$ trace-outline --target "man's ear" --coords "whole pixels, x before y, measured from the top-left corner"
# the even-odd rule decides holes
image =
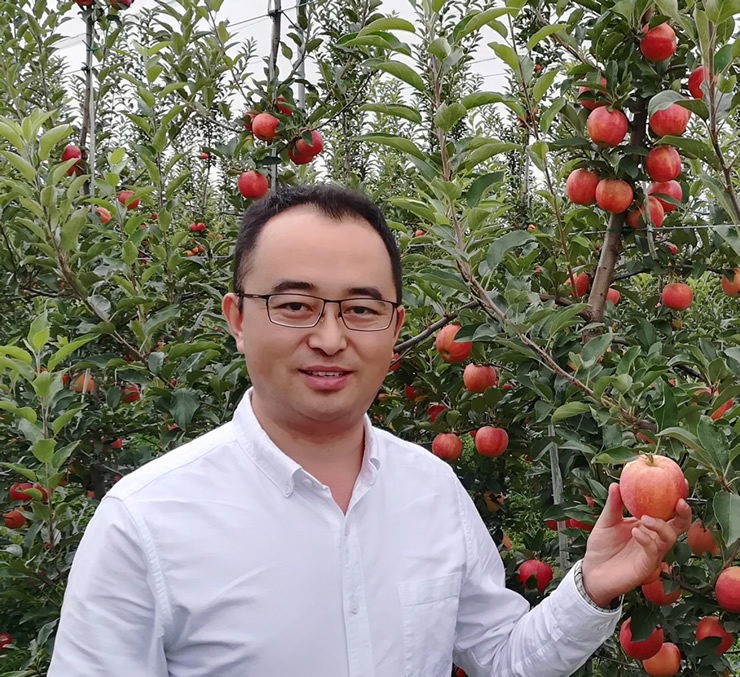
[[[243,319],[239,306],[239,298],[234,292],[228,292],[222,300],[222,313],[227,323],[230,333],[236,341],[237,349],[243,353],[242,321]]]

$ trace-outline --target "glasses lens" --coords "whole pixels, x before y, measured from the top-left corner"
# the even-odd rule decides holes
[[[316,323],[320,314],[323,300],[306,296],[291,294],[277,294],[270,297],[268,304],[268,310],[271,321],[287,326],[296,327],[310,327]]]
[[[348,328],[363,331],[369,331],[386,329],[390,324],[394,308],[391,303],[372,299],[350,299],[342,302],[341,311],[344,321]]]

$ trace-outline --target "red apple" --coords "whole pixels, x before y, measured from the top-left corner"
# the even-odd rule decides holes
[[[578,90],[579,103],[585,108],[589,110],[593,110],[598,107],[605,106],[607,101],[601,101],[604,95],[604,93],[600,90],[594,90],[594,100],[588,100],[580,99],[581,95],[587,92],[593,91],[587,86],[581,86]],[[600,76],[600,84],[606,88],[607,82],[604,76]]]
[[[646,171],[653,181],[664,182],[670,181],[675,179],[681,174],[681,159],[677,150],[670,146],[661,146],[652,149],[649,153],[645,161],[645,165]]]
[[[280,112],[288,116],[291,116],[293,112],[291,108],[282,104],[286,102],[286,99],[282,96],[277,97],[277,107]]]
[[[689,529],[687,535],[687,543],[692,553],[698,557],[706,552],[713,556],[719,554],[719,547],[713,537],[712,531],[704,528],[701,520],[697,519],[693,523]]]
[[[116,10],[127,9],[132,4],[133,0],[109,0],[109,4],[112,8]]]
[[[400,366],[401,362],[399,353],[394,352],[391,359],[391,363],[389,367],[389,371],[396,371]]]
[[[556,531],[558,530],[557,523],[557,521],[553,520],[546,520],[545,522],[549,529]]]
[[[139,400],[141,396],[139,386],[135,384],[132,384],[121,389],[122,401],[126,403],[130,403]]]
[[[666,214],[677,209],[676,205],[668,202],[660,198],[659,195],[663,194],[674,199],[679,202],[682,202],[683,195],[681,186],[676,180],[665,182],[652,182],[648,188],[648,195],[658,194],[655,196],[661,204]]]
[[[652,131],[658,136],[674,135],[675,136],[683,134],[686,128],[691,115],[691,111],[675,103],[666,109],[657,111],[649,118],[649,125]]]
[[[680,311],[685,310],[691,306],[693,299],[693,290],[689,285],[682,283],[672,283],[665,286],[662,293],[662,302],[669,308]]]
[[[129,190],[119,191],[117,198],[119,203],[127,207],[128,210],[136,209],[139,205],[140,201],[138,198],[131,201],[131,199],[135,192]]]
[[[669,519],[674,513],[677,500],[689,496],[684,475],[679,465],[668,457],[652,454],[640,454],[638,458],[626,464],[622,471],[620,479],[620,492],[624,505],[633,516],[639,518],[645,515],[664,520]]]
[[[740,613],[740,566],[734,566],[726,568],[722,571],[717,580],[715,586],[715,594],[718,604],[724,609],[732,613]]]
[[[305,154],[299,153],[293,148],[288,148],[288,158],[292,161],[297,165],[302,165],[310,163],[313,160],[314,156],[310,154]]]
[[[548,563],[533,559],[523,562],[518,569],[518,580],[526,587],[527,582],[531,576],[535,576],[538,590],[542,594],[553,577],[553,569]]]
[[[594,204],[596,200],[596,188],[600,180],[599,176],[595,173],[586,169],[576,169],[569,174],[566,184],[566,192],[569,200],[575,204],[588,205]]]
[[[421,395],[420,389],[415,388],[409,385],[405,385],[404,390],[406,397],[411,400],[415,401],[417,397]]]
[[[597,205],[607,211],[614,213],[620,213],[626,210],[632,202],[634,196],[632,187],[625,181],[617,179],[603,179],[598,183],[595,194]]]
[[[9,494],[9,498],[16,501],[23,500],[29,500],[31,497],[23,491],[26,489],[32,488],[34,484],[28,483],[15,483],[10,487]]]
[[[430,422],[434,423],[440,414],[448,408],[444,404],[434,403],[429,405],[427,412]]]
[[[704,99],[704,92],[702,88],[702,84],[707,78],[709,74],[709,70],[707,66],[698,66],[690,75],[688,81],[688,87],[692,97],[696,99]],[[716,82],[716,75],[714,79]]]
[[[11,510],[10,512],[3,514],[3,519],[4,517],[6,527],[12,529],[17,529],[21,527],[26,523],[26,519],[22,512],[18,510]]]
[[[668,249],[671,254],[674,255],[678,252],[678,250],[677,246],[671,243],[668,243],[667,246]]]
[[[64,149],[62,155],[62,161],[65,162],[72,159],[77,158],[77,161],[67,170],[66,174],[70,176],[74,174],[78,175],[82,174],[83,169],[82,166],[82,153],[80,148],[73,144],[69,144]]]
[[[415,237],[421,237],[425,235],[425,231],[421,230],[422,229],[417,229],[414,234]]]
[[[641,589],[646,599],[659,606],[667,606],[676,602],[680,597],[682,593],[681,587],[670,593],[666,593],[664,587],[664,582],[662,578],[660,578],[650,583],[642,584]],[[670,574],[672,570],[672,566],[662,561],[661,566],[662,571]]]
[[[0,633],[0,653],[4,653],[6,651],[6,647],[10,644],[12,644],[13,640],[11,635],[7,633]],[[86,6],[80,3],[82,2],[77,2],[82,6]],[[90,0],[91,3],[94,0]],[[86,0],[82,0],[83,2]]]
[[[589,135],[593,142],[600,146],[607,147],[611,147],[616,146],[623,141],[627,133],[628,127],[628,122],[626,117],[620,110],[610,110],[606,107],[598,107],[589,114],[587,122],[587,127]]]
[[[631,617],[622,624],[620,631],[620,645],[627,656],[637,659],[642,660],[648,659],[657,654],[664,642],[664,630],[660,627],[656,627],[646,640],[632,642],[632,635],[630,627],[631,623]]]
[[[200,155],[200,159],[205,160],[209,159],[210,155],[206,152],[202,152]]]
[[[733,272],[734,274],[732,278],[727,277],[723,275],[721,282],[721,287],[725,294],[731,297],[740,297],[740,268],[735,268]]]
[[[662,571],[662,563],[660,563],[653,572],[653,573],[648,576],[648,578],[643,581],[641,585],[645,585],[653,582],[659,579]]]
[[[323,149],[323,139],[320,133],[312,129],[311,134],[312,141],[310,146],[303,138],[298,138],[295,144],[297,153],[304,155],[309,155],[313,157],[319,154]]]
[[[278,118],[268,113],[259,113],[253,118],[251,127],[254,135],[257,138],[268,142],[273,140],[276,135],[276,129],[279,123]]]
[[[576,295],[579,299],[587,294],[590,286],[590,276],[585,272],[573,276],[575,277],[570,279],[564,284],[571,287],[571,291],[569,292],[569,296]]]
[[[483,366],[470,364],[465,367],[463,375],[463,381],[466,388],[472,392],[477,393],[481,393],[489,387],[497,386],[497,374],[495,368],[488,366]]]
[[[485,426],[478,430],[475,437],[475,445],[478,452],[482,455],[496,457],[501,456],[507,449],[509,440],[507,432],[504,429],[490,426]]]
[[[115,441],[110,444],[111,447],[115,449],[122,449],[123,445],[123,441],[121,438],[117,438]]]
[[[606,297],[606,301],[610,301],[616,305],[618,303],[621,296],[620,292],[616,289],[610,287],[607,292]]]
[[[435,455],[444,460],[453,461],[457,461],[461,456],[463,447],[461,439],[458,436],[451,433],[440,433],[434,439],[432,445],[432,450]]]
[[[720,655],[724,653],[731,648],[735,640],[735,635],[726,631],[720,622],[719,618],[712,616],[701,618],[696,629],[696,638],[698,642],[708,637],[717,637],[721,639],[719,646],[715,649],[714,653]]]
[[[672,677],[678,673],[680,669],[681,657],[679,648],[673,643],[666,642],[662,646],[657,654],[651,658],[643,661],[643,669],[652,677]]]
[[[451,363],[460,363],[467,359],[471,352],[473,346],[472,342],[454,342],[455,337],[461,328],[459,325],[449,324],[442,328],[435,340],[435,346],[441,358],[445,361]]]
[[[41,493],[41,499],[39,500],[46,501],[48,500],[48,493],[46,489],[41,484],[37,483],[35,484],[34,484],[32,488],[35,489]]]
[[[669,58],[675,53],[677,46],[677,38],[675,32],[668,23],[663,23],[650,30],[648,25],[643,26],[642,30],[645,35],[640,42],[640,49],[646,59],[657,62],[665,60]]]
[[[265,196],[269,189],[267,178],[259,172],[252,170],[240,175],[238,181],[238,190],[242,196],[249,199],[254,198],[261,198]]]
[[[95,0],[74,0],[74,1],[77,5],[81,7],[85,7],[93,5],[93,4]]]
[[[593,531],[594,525],[587,523],[571,518],[566,521],[565,525],[567,528],[580,529],[588,531]]]
[[[101,223],[105,224],[110,221],[112,217],[110,212],[108,209],[101,207],[96,207],[96,212],[98,213]]]
[[[659,229],[662,225],[665,217],[665,212],[661,202],[655,197],[649,196],[647,198],[650,210],[650,218],[654,226]],[[645,217],[646,211],[644,203],[638,210],[630,211],[627,216],[627,223],[634,229],[647,226]]]

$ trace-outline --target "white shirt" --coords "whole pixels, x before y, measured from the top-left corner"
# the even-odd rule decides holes
[[[571,570],[554,592],[530,612],[525,598],[506,588],[503,564],[484,522],[451,468],[426,450],[373,427],[366,415],[364,460],[345,515],[334,501],[329,490],[276,447],[257,422],[251,407],[250,392],[240,402],[231,421],[149,463],[119,481],[103,499],[84,534],[69,577],[49,677],[449,677],[453,661],[473,677],[548,677],[571,675],[614,631],[620,613],[593,609],[576,590]]]

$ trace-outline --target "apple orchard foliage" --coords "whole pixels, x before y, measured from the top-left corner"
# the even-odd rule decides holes
[[[220,312],[220,301],[230,282],[237,214],[271,182],[293,183],[321,177],[368,185],[387,214],[404,256],[406,323],[395,363],[371,412],[376,422],[448,459],[474,499],[501,550],[509,585],[537,603],[584,551],[586,536],[623,464],[641,452],[654,452],[677,461],[689,482],[689,503],[700,524],[675,546],[655,579],[625,597],[629,638],[613,637],[577,675],[674,674],[650,665],[679,660],[683,675],[715,675],[738,668],[738,653],[713,653],[726,638],[698,639],[699,624],[740,630],[737,580],[740,527],[740,340],[737,293],[740,246],[737,176],[735,5],[628,2],[543,5],[520,2],[494,8],[475,1],[419,1],[415,23],[380,15],[376,3],[336,2],[306,15],[303,34],[285,35],[281,52],[294,64],[318,54],[319,76],[306,83],[306,107],[297,104],[297,67],[269,81],[253,53],[218,16],[220,1],[181,0],[155,9],[143,20],[98,0],[91,3],[5,3],[3,73],[0,105],[0,222],[5,312],[0,353],[0,438],[4,450],[0,571],[0,675],[43,675],[74,550],[94,507],[119,476],[229,419],[249,380]],[[54,38],[63,17],[95,28],[95,155],[89,118],[77,116],[85,95],[64,89]],[[510,72],[509,93],[483,91],[470,76],[471,49],[485,42]],[[654,636],[658,624],[663,634],[657,657],[629,648]],[[653,45],[641,41],[668,22],[677,40]],[[684,132],[657,136],[676,121],[687,120]]]

